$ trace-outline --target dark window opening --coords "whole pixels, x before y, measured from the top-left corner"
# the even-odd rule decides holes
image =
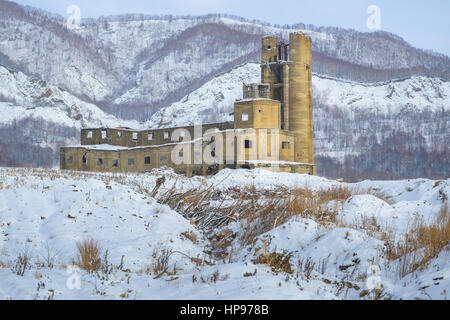
[[[113,160],[112,162],[112,166],[117,168],[119,165],[119,160]]]
[[[282,142],[282,149],[290,149],[290,142]]]
[[[147,165],[151,164],[151,158],[152,157],[148,156],[146,157],[145,158],[145,164]]]
[[[73,157],[71,156],[69,156],[67,160],[67,161],[69,164],[73,163]]]
[[[87,164],[87,159],[85,155],[83,155],[82,159],[82,163],[85,164]]]
[[[134,166],[135,164],[135,159],[131,158],[129,159],[128,160],[128,166]]]
[[[252,147],[252,141],[250,140],[245,140],[245,149],[251,149]]]
[[[211,156],[214,157],[216,156],[215,150],[212,150],[211,152]]]
[[[180,151],[179,153],[179,157],[182,158],[183,158],[184,154],[183,151]]]
[[[99,158],[97,160],[97,166],[102,166],[103,164],[103,159]]]

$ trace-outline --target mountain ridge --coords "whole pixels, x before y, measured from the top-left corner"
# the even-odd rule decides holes
[[[272,34],[287,38],[289,32],[301,31],[313,37],[313,71],[320,74],[363,82],[385,81],[394,78],[416,75],[437,76],[444,80],[450,79],[450,59],[443,55],[426,53],[422,50],[414,48],[401,37],[384,31],[364,33],[349,29],[298,24],[281,26],[224,14],[196,16],[185,16],[128,14],[90,19],[84,19],[81,30],[66,30],[64,18],[35,8],[22,6],[1,0],[0,9],[9,14],[0,19],[0,28],[4,34],[0,53],[13,63],[20,67],[20,71],[37,76],[62,87],[88,102],[96,103],[106,111],[122,118],[144,121],[160,108],[177,101],[183,96],[200,87],[219,73],[228,71],[238,64],[259,61],[260,37],[267,34]],[[53,65],[43,67],[39,61],[46,58],[44,53],[51,49],[58,58],[53,60]],[[25,48],[36,47],[35,51],[20,55],[7,48],[10,46]],[[205,51],[208,47],[203,44],[211,40],[217,43],[215,51]],[[163,61],[157,61],[164,46],[168,50]],[[40,34],[28,35],[28,29],[39,27]],[[180,41],[180,33],[190,39],[189,46]],[[148,69],[162,77],[149,79]],[[73,40],[68,44],[60,40],[66,37]],[[135,95],[131,97],[126,93],[134,88]],[[243,48],[236,51],[227,50],[233,46]],[[28,41],[29,36],[36,37],[39,41]],[[175,76],[171,79],[167,80],[167,74]],[[13,19],[20,19],[20,24],[16,23]],[[192,61],[186,61],[186,57],[191,57]],[[161,62],[168,67],[160,67]],[[221,36],[223,41],[216,42]],[[188,87],[180,82],[189,83]],[[373,49],[383,47],[381,51]],[[199,68],[199,63],[206,64]],[[176,76],[183,76],[184,80]]]

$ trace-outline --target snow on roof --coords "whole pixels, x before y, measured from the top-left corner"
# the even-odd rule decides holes
[[[251,99],[246,99],[236,100],[236,103],[242,103],[256,101],[274,101],[280,103],[280,101],[272,99],[266,98],[253,98]]]
[[[268,165],[306,165],[310,166],[315,164],[307,163],[293,162],[285,161],[281,161],[261,160],[238,160],[239,165],[240,164],[245,163],[257,165],[267,164]]]

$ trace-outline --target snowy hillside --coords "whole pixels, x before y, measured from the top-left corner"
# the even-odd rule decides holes
[[[14,71],[0,66],[0,164],[10,166],[30,166],[46,167],[56,165],[60,147],[66,145],[79,144],[80,128],[108,126],[110,127],[127,126],[139,129],[141,125],[138,121],[121,120],[110,114],[106,113],[93,104],[87,103],[74,96],[62,88],[55,86],[35,77],[28,76],[18,71]]]
[[[107,111],[124,118],[145,121],[161,107],[174,103],[215,77],[244,63],[260,61],[261,36],[272,34],[287,38],[289,32],[302,31],[313,38],[313,70],[318,74],[354,80],[361,82],[370,82],[414,75],[424,75],[450,79],[449,57],[416,49],[398,36],[384,32],[364,33],[337,28],[326,28],[300,24],[282,27],[225,15],[209,15],[197,17],[151,16],[132,14],[84,20],[81,29],[71,31],[65,28],[65,18],[28,7],[23,7],[8,1],[0,0],[0,64],[16,68],[25,73],[36,75],[53,85],[62,87],[78,96],[86,97],[92,101],[101,102]]]
[[[404,80],[394,80],[386,83],[370,84],[364,84],[317,76],[313,76],[313,91],[320,103],[330,106],[335,106],[344,110],[363,110],[367,112],[372,112],[384,114],[394,115],[405,112],[420,111],[434,112],[450,110],[450,82],[446,82],[437,78],[419,77],[421,76],[414,77]]]
[[[224,170],[214,177],[189,179],[164,170],[157,170],[145,175],[123,175],[95,174],[23,169],[0,169],[0,299],[212,299],[353,299],[447,299],[450,286],[450,249],[446,243],[450,226],[450,213],[443,203],[450,193],[450,180],[366,181],[356,184],[347,184],[321,178],[294,174],[276,174],[261,170]],[[89,238],[96,240],[101,248],[101,271],[88,272],[82,269],[79,275],[71,265],[78,260],[76,242]],[[435,234],[436,246],[430,247],[414,237],[419,229],[422,239],[438,220],[441,231]],[[314,207],[303,207],[301,199],[309,199]],[[404,248],[405,233],[409,235],[411,245]],[[283,211],[278,211],[275,199],[282,200]]]
[[[233,110],[234,102],[238,99],[242,99],[243,91],[243,83],[255,83],[260,81],[260,66],[257,64],[246,64],[246,65],[238,67],[227,73],[216,77],[201,87],[177,102],[167,107],[162,108],[152,116],[151,120],[145,124],[149,127],[174,127],[193,124],[200,119],[205,123],[210,123],[226,121],[232,121],[233,117],[229,115]]]
[[[358,110],[389,115],[395,115],[402,112],[415,111],[425,111],[429,112],[444,111],[450,111],[450,82],[446,82],[436,78],[418,77],[375,84],[365,84],[313,75],[313,95],[317,103],[332,107],[336,107],[344,111]],[[234,100],[242,98],[242,83],[260,83],[260,65],[251,63],[232,70],[215,78],[174,104],[159,110],[148,123],[148,127],[169,127],[193,124],[196,120],[201,119],[205,122],[233,121],[233,117],[229,115],[233,110]]]
[[[120,126],[139,127],[138,121],[130,121],[120,120],[113,116],[105,113],[95,105],[87,103],[75,97],[63,89],[49,84],[42,80],[32,77],[26,75],[21,72],[10,70],[0,66],[0,126],[10,125],[14,121],[18,122],[23,119],[32,118],[39,118],[45,121],[64,126],[80,129],[84,127],[95,127],[108,126],[113,127]]]

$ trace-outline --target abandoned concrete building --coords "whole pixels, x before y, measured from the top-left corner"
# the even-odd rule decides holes
[[[262,40],[261,83],[243,85],[243,99],[236,100],[234,107],[234,122],[197,125],[175,128],[150,129],[142,131],[123,127],[86,129],[81,130],[81,145],[61,148],[60,155],[60,169],[65,170],[126,173],[127,172],[145,172],[164,166],[173,168],[175,172],[189,176],[214,174],[224,168],[263,168],[274,171],[293,172],[315,175],[313,146],[312,74],[311,67],[311,39],[300,33],[291,33],[289,43],[285,43],[270,35]]]

